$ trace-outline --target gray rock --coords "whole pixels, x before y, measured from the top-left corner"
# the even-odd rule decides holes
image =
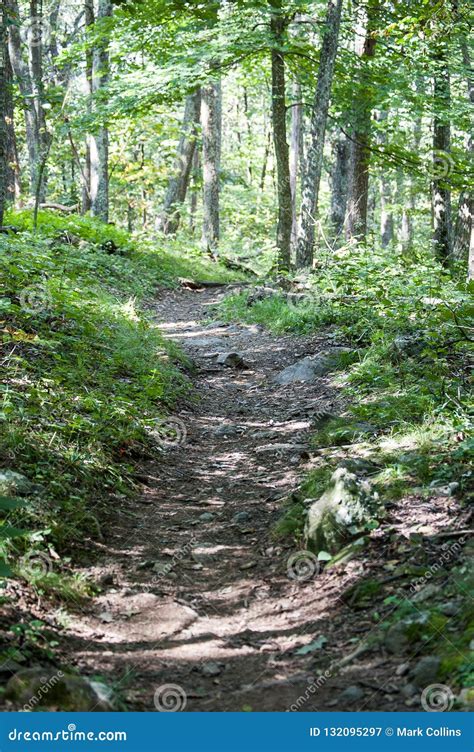
[[[339,696],[338,701],[341,703],[349,704],[353,704],[363,699],[364,695],[364,691],[360,687],[356,685],[351,685],[344,690]]]
[[[243,369],[247,367],[245,362],[241,354],[233,351],[234,352],[229,352],[219,353],[216,360],[217,364],[232,368],[239,369]]]
[[[203,347],[207,348],[209,347],[218,348],[224,345],[222,338],[209,336],[210,337],[194,338],[190,337],[185,339],[187,344],[192,347]]]
[[[422,631],[423,627],[429,620],[429,612],[422,612],[412,617],[407,617],[393,624],[386,633],[384,642],[387,650],[396,655],[402,654],[412,642],[417,641],[418,635]]]
[[[5,697],[13,702],[30,710],[48,709],[62,711],[85,712],[100,711],[109,712],[114,710],[111,690],[101,683],[93,682],[86,678],[50,668],[36,667],[18,671],[8,682],[5,691]]]
[[[242,428],[237,425],[223,425],[216,428],[213,432],[216,437],[222,436],[226,436],[239,435],[242,433]]]
[[[412,675],[413,683],[417,686],[422,688],[434,683],[438,675],[441,662],[440,658],[437,656],[423,656],[417,663],[414,668]]]
[[[212,661],[203,664],[201,668],[201,675],[209,677],[213,677],[217,676],[222,673],[222,665]]]
[[[407,683],[409,684],[404,685],[401,690],[401,694],[403,698],[408,699],[412,697],[418,693],[417,688],[414,684],[410,683]]]
[[[307,547],[315,552],[323,550],[335,555],[348,543],[364,530],[366,525],[374,518],[378,508],[378,496],[372,489],[368,482],[359,480],[356,476],[344,468],[338,468],[333,475],[327,489],[321,497],[309,507],[305,527],[305,538]]]
[[[347,348],[335,348],[325,353],[315,356],[306,357],[294,364],[287,367],[274,377],[274,381],[278,384],[282,385],[286,385],[297,382],[311,382],[318,378],[326,375],[337,368],[339,357],[343,352],[347,352]]]
[[[435,585],[430,583],[424,587],[417,592],[412,598],[413,602],[418,603],[430,600],[439,592],[439,588]]]
[[[462,604],[457,601],[449,601],[444,603],[439,606],[439,611],[447,616],[453,616],[457,614],[460,610]]]
[[[24,475],[8,469],[0,470],[0,495],[9,496],[25,496],[40,492],[43,490],[43,486],[33,483]]]
[[[207,512],[205,512],[199,516],[199,520],[203,522],[208,522],[213,520],[215,516],[213,513]]]
[[[233,517],[233,521],[237,523],[244,523],[249,521],[251,517],[249,513],[245,511],[243,511],[236,513]]]
[[[395,338],[392,345],[392,352],[397,358],[404,357],[414,357],[420,354],[425,348],[427,343],[418,333],[411,333],[409,334],[401,335]]]

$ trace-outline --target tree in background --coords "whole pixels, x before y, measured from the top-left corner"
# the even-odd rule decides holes
[[[92,214],[106,222],[109,218],[109,134],[108,127],[101,114],[99,128],[91,134],[90,143],[90,166],[91,176],[90,180],[91,208]],[[97,25],[99,29],[100,37],[94,46],[93,55],[93,91],[96,103],[103,104],[107,91],[109,80],[109,55],[108,20],[112,14],[112,4],[110,0],[98,0]]]
[[[311,118],[310,141],[307,153],[305,174],[303,178],[302,193],[302,202],[296,252],[296,262],[298,267],[310,267],[313,262],[313,257],[315,234],[315,225],[317,220],[319,191],[322,171],[324,143],[334,69],[338,47],[339,31],[341,18],[342,0],[329,0],[325,22],[325,28],[320,55],[317,83],[312,110]]]

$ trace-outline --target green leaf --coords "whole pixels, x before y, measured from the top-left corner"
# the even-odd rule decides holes
[[[328,641],[326,637],[320,635],[316,640],[309,644],[298,649],[295,653],[297,655],[305,655],[313,652],[322,648]]]
[[[323,550],[319,552],[317,557],[319,561],[329,561],[332,559],[332,555],[331,554]]]
[[[10,497],[0,496],[0,510],[7,510],[19,508],[25,506],[24,500]]]
[[[2,525],[4,526],[0,526],[0,540],[4,540],[25,535],[28,531],[11,526],[7,525]]]
[[[8,577],[12,577],[13,576],[13,572],[11,569],[5,561],[6,560],[0,560],[0,578]]]

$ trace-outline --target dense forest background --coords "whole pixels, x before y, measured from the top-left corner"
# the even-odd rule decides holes
[[[472,205],[468,181],[472,170],[471,108],[474,94],[469,39],[469,5],[461,2],[357,3],[254,2],[166,3],[19,2],[3,3],[2,132],[3,152],[1,201],[5,204],[56,203],[128,228],[165,232],[187,231],[213,252],[219,243],[234,254],[269,263],[276,245],[280,268],[312,266],[315,243],[320,257],[356,239],[403,254],[431,250],[440,263],[466,262],[472,239]]]
[[[470,514],[472,499],[473,184],[473,10],[468,0],[127,0],[2,0],[0,7],[0,558],[0,702],[10,709],[162,709],[159,690],[179,683],[175,710],[464,709],[471,703],[473,629]],[[332,527],[318,521],[318,509],[336,498],[349,512]]]

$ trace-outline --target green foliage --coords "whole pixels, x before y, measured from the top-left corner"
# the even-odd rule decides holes
[[[0,417],[0,464],[15,469],[41,485],[44,491],[21,509],[9,511],[9,518],[26,523],[29,530],[42,531],[42,539],[60,547],[87,534],[99,535],[101,510],[110,494],[127,494],[132,488],[134,458],[157,454],[149,430],[150,424],[165,413],[188,388],[184,371],[188,366],[175,346],[163,338],[151,319],[140,306],[140,301],[160,284],[174,285],[178,272],[199,277],[230,277],[227,271],[214,262],[202,259],[196,251],[181,261],[174,254],[138,240],[134,241],[123,231],[87,218],[61,217],[41,211],[38,235],[31,232],[31,214],[23,212],[9,216],[9,222],[22,230],[16,236],[0,236],[0,312],[3,364]],[[15,528],[2,526],[2,538],[12,538]]]

